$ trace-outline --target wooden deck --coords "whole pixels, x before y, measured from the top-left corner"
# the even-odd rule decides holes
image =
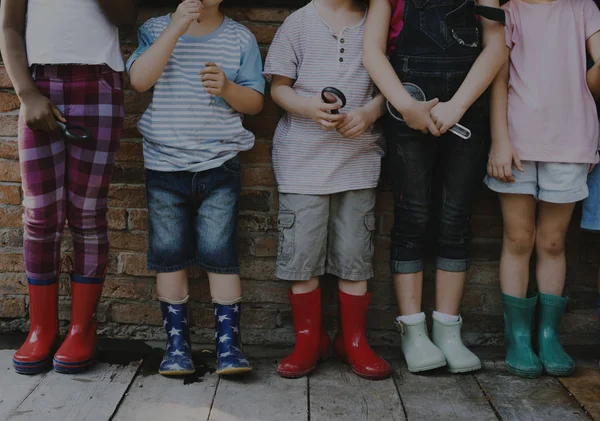
[[[592,358],[579,361],[577,375],[568,379],[543,378],[535,380],[520,379],[507,373],[500,358],[489,358],[484,355],[484,369],[476,374],[450,375],[441,370],[424,375],[410,375],[396,351],[387,350],[385,355],[393,361],[394,375],[389,379],[373,382],[357,378],[346,366],[334,361],[325,362],[310,378],[291,380],[279,378],[275,372],[276,361],[282,351],[272,351],[271,355],[253,359],[255,372],[238,380],[221,378],[211,373],[214,362],[209,353],[199,351],[194,354],[199,373],[183,379],[169,379],[156,374],[161,351],[150,349],[141,360],[135,358],[136,351],[129,352],[113,352],[113,361],[99,363],[88,373],[70,376],[50,372],[42,375],[22,376],[15,373],[11,367],[12,349],[0,350],[0,420],[21,421],[165,421],[327,421],[338,420],[349,421],[374,420],[399,421],[472,420],[476,421],[511,420],[600,420],[600,369]],[[100,361],[111,359],[101,355]]]

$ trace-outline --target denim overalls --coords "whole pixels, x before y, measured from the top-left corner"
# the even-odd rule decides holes
[[[416,273],[423,270],[424,251],[428,224],[432,208],[432,188],[435,172],[441,176],[441,197],[435,199],[437,219],[432,222],[438,223],[437,252],[437,268],[445,271],[456,272],[466,271],[470,267],[471,237],[471,210],[474,196],[484,177],[489,142],[488,99],[483,95],[467,111],[460,122],[472,131],[472,137],[466,141],[449,132],[439,138],[421,133],[390,117],[386,117],[385,127],[389,158],[391,162],[395,203],[395,218],[392,232],[391,269],[393,273]],[[414,83],[424,91],[428,99],[450,100],[462,83],[481,51],[482,29],[475,15],[465,11],[466,0],[405,0],[404,25],[397,41],[395,50],[390,59],[401,81]]]

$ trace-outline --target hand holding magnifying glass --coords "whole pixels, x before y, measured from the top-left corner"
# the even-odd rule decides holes
[[[88,129],[80,126],[70,125],[62,122],[58,120],[55,121],[57,125],[67,139],[77,141],[87,140],[91,138],[91,135]]]

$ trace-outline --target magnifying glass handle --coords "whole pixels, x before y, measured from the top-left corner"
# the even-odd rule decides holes
[[[470,138],[471,136],[471,131],[467,128],[461,124],[457,124],[450,128],[450,132],[465,140]]]
[[[67,127],[64,123],[58,120],[56,120],[56,123],[60,130],[62,130],[64,132],[66,131]]]

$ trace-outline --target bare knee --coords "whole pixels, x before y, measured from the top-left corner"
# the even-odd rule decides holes
[[[504,235],[504,248],[511,254],[520,256],[529,255],[532,253],[536,240],[536,236],[535,227],[529,228],[522,228],[518,230],[505,230]]]
[[[558,257],[564,255],[565,245],[565,238],[562,232],[546,232],[540,231],[542,232],[538,232],[536,242],[536,249],[538,254],[542,254],[548,256]]]

